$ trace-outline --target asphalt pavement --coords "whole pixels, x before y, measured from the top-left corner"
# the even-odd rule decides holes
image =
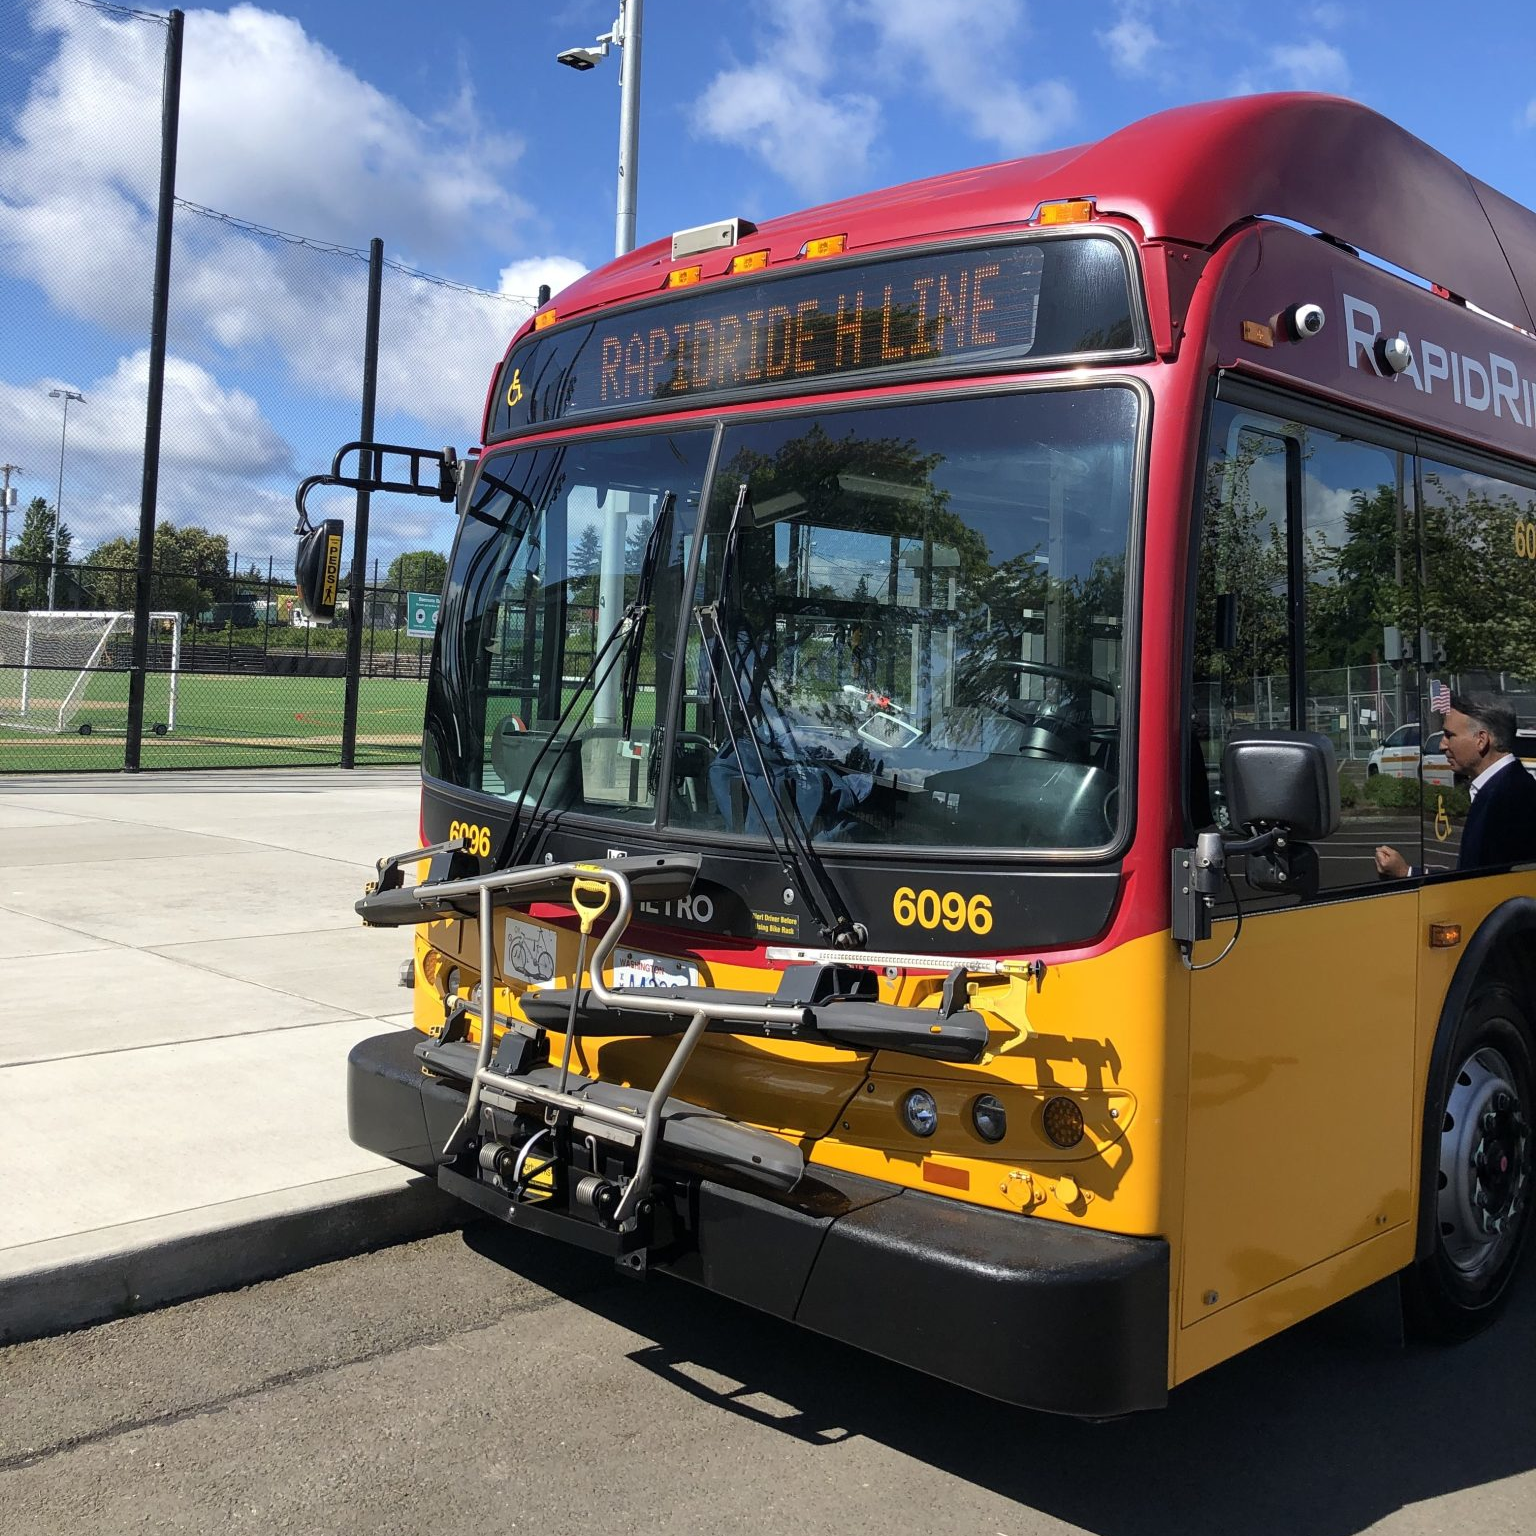
[[[1008,1408],[669,1279],[626,1280],[602,1257],[489,1222],[68,1335],[0,1350],[0,1526],[28,1536],[310,1532],[452,1536],[497,1533],[737,1536],[1071,1536],[1531,1536],[1536,1530],[1536,1286],[1524,1286],[1495,1328],[1455,1350],[1400,1346],[1367,1292],[1176,1388],[1166,1409],[1095,1425]]]
[[[440,1229],[461,1219],[458,1207],[427,1182],[354,1146],[346,1133],[345,1060],[356,1039],[410,1024],[411,994],[397,985],[410,931],[364,929],[352,908],[378,857],[417,845],[419,778],[415,769],[117,774],[0,779],[0,1343],[51,1333]]]

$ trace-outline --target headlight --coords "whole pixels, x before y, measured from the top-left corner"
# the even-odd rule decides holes
[[[460,971],[457,965],[448,968],[442,979],[442,987],[445,998],[454,998],[458,993],[460,982]]]
[[[933,1135],[937,1125],[937,1107],[933,1096],[925,1090],[915,1089],[908,1093],[901,1103],[901,1114],[906,1127],[916,1136],[927,1137]]]
[[[1001,1102],[993,1095],[981,1095],[972,1104],[972,1121],[977,1134],[984,1140],[990,1143],[1000,1142],[1006,1134],[1007,1126],[1006,1110]]]

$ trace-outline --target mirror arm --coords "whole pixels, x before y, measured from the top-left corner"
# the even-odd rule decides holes
[[[1175,848],[1172,858],[1172,929],[1174,941],[1188,953],[1196,942],[1211,937],[1211,911],[1226,879],[1226,866],[1228,857],[1267,853],[1287,846],[1288,832],[1285,828],[1273,827],[1246,838],[1232,838],[1217,828],[1199,832],[1194,848]]]

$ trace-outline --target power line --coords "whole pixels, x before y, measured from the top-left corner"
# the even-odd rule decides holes
[[[170,18],[164,13],[141,10],[122,5],[109,3],[105,0],[70,0],[81,8],[155,22],[166,26]]]
[[[262,225],[179,197],[174,201],[178,209],[225,224],[242,231],[321,253],[346,257],[367,264],[370,254],[365,250],[323,241]],[[449,290],[536,308],[538,303],[532,296],[511,294],[488,290],[423,272],[386,257],[383,265],[411,278]]]

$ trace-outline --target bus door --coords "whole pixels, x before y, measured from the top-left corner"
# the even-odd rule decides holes
[[[1242,727],[1320,730],[1335,742],[1344,811],[1340,832],[1319,844],[1319,890],[1310,900],[1260,895],[1238,876],[1217,911],[1214,937],[1195,947],[1189,995],[1189,1112],[1180,1327],[1197,1329],[1230,1307],[1252,1303],[1214,1331],[1260,1337],[1326,1303],[1340,1257],[1388,1232],[1411,1230],[1410,1196],[1420,1114],[1412,1101],[1418,935],[1416,892],[1377,880],[1375,845],[1393,842],[1411,863],[1422,858],[1416,776],[1375,800],[1366,794],[1368,761],[1380,742],[1358,724],[1417,725],[1419,687],[1410,667],[1395,671],[1381,661],[1383,614],[1412,634],[1411,457],[1401,448],[1368,443],[1219,396],[1213,408],[1200,526],[1194,627],[1194,750],[1190,802],[1226,825],[1220,770],[1224,742]],[[1310,1282],[1265,1296],[1291,1277],[1310,1273]]]

